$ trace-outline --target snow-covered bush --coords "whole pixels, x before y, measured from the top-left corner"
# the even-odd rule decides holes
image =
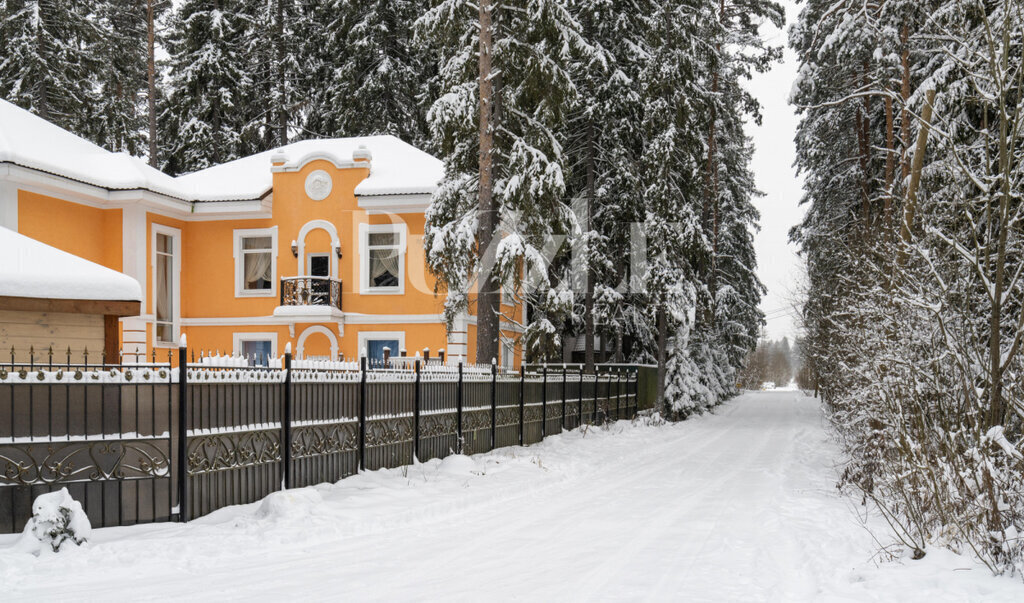
[[[61,490],[41,495],[36,498],[32,506],[33,516],[26,525],[19,543],[23,551],[39,554],[46,551],[59,552],[67,548],[69,542],[76,546],[85,543],[91,534],[91,524],[80,503],[73,499],[65,487]]]

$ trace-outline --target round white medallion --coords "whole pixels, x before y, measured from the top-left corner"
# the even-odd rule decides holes
[[[305,193],[313,200],[319,201],[325,199],[330,193],[332,189],[332,180],[330,175],[324,170],[315,170],[308,175],[305,181]]]

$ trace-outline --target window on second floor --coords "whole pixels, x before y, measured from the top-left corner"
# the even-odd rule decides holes
[[[404,225],[399,224],[393,225],[363,225],[361,235],[362,287],[363,293],[400,293],[404,291],[405,236]]]
[[[275,296],[276,254],[276,227],[267,229],[247,229],[234,231],[236,287],[236,296]]]

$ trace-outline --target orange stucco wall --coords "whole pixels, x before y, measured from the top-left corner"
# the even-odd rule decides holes
[[[101,209],[21,190],[18,193],[18,229],[20,233],[55,247],[115,270],[122,270],[122,209]]]
[[[327,253],[336,258],[329,232],[315,227],[304,236],[302,258],[292,254],[292,241],[300,239],[300,230],[312,220],[322,220],[334,225],[342,253],[333,276],[342,280],[342,304],[345,315],[355,321],[344,324],[342,337],[337,322],[318,323],[336,336],[339,356],[357,358],[359,334],[374,331],[403,331],[409,356],[428,348],[435,357],[439,348],[449,349],[444,322],[401,322],[402,315],[442,315],[445,297],[434,292],[436,281],[426,268],[423,246],[424,214],[416,213],[370,215],[359,207],[353,189],[368,173],[366,167],[339,169],[326,160],[313,160],[298,170],[273,174],[272,217],[256,219],[202,220],[172,218],[152,210],[146,213],[144,307],[148,357],[159,346],[155,346],[154,307],[154,225],[168,226],[180,231],[180,312],[183,322],[179,331],[188,336],[190,348],[223,353],[232,352],[236,333],[275,333],[279,355],[289,342],[296,351],[299,338],[312,324],[285,325],[286,320],[272,317],[280,301],[280,278],[305,274],[306,258],[313,253]],[[122,270],[122,209],[104,209],[19,190],[19,232],[113,269]],[[359,249],[361,224],[402,224],[406,225],[405,285],[403,294],[363,294],[360,290],[361,259]],[[235,230],[277,227],[275,285],[267,296],[236,296]],[[322,201],[311,200],[304,191],[308,173],[320,169],[332,175],[332,192]],[[330,338],[316,332],[304,339],[305,356],[330,355]],[[397,315],[393,324],[358,324],[360,315]],[[475,360],[476,326],[470,325],[466,336],[469,360]],[[503,310],[518,320],[520,309],[504,306]],[[157,352],[163,358],[167,346]]]

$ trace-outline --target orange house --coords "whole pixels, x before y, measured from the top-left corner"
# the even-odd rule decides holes
[[[141,315],[119,319],[123,354],[149,357],[156,350],[161,357],[186,334],[190,348],[249,356],[256,362],[282,353],[288,343],[299,358],[381,357],[387,347],[393,356],[445,350],[448,359],[475,362],[475,315],[460,316],[448,331],[443,319],[444,293],[435,293],[435,281],[425,265],[423,242],[425,211],[443,173],[441,161],[391,136],[303,141],[178,177],[169,176],[126,154],[109,152],[0,99],[0,225],[132,277],[142,285]],[[520,365],[520,308],[505,305],[500,365]]]

